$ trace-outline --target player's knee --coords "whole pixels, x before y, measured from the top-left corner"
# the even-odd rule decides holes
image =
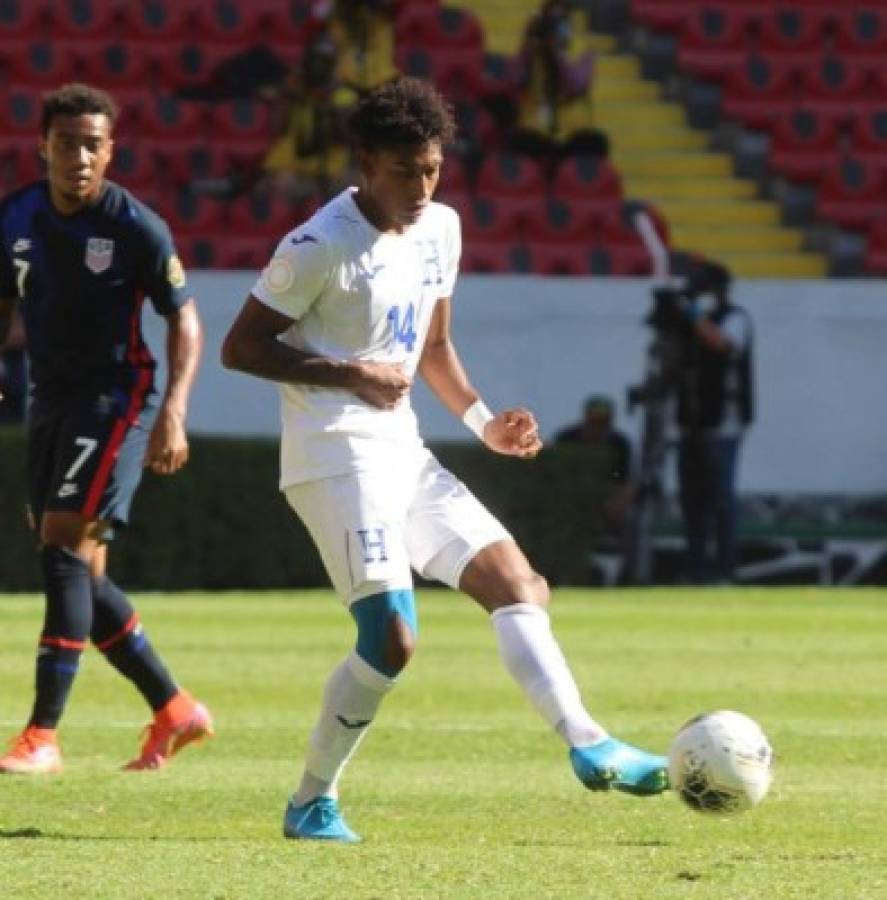
[[[392,679],[406,666],[414,651],[418,627],[413,590],[389,590],[370,595],[354,602],[350,609],[357,625],[357,654],[370,666]]]
[[[550,599],[550,592],[547,580],[536,572],[530,571],[526,573],[514,575],[507,580],[504,589],[501,605],[509,605],[521,603],[527,603],[537,605],[544,608],[548,606]]]

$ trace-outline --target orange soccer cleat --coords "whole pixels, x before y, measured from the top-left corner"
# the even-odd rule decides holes
[[[146,737],[139,756],[123,767],[128,770],[138,770],[155,769],[162,767],[170,757],[190,743],[197,742],[214,735],[212,716],[204,705],[194,700],[187,692],[181,691],[168,702],[164,707],[155,713],[153,722],[145,728]]]
[[[56,739],[56,729],[41,728],[34,726],[29,726],[12,741],[9,753],[0,759],[0,773],[13,774],[45,774],[61,772],[62,767],[62,758]]]

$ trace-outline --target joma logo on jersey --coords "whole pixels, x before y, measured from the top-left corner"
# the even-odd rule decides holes
[[[92,237],[87,240],[85,258],[85,266],[96,275],[106,270],[110,267],[112,261],[114,245],[114,240],[102,238]]]

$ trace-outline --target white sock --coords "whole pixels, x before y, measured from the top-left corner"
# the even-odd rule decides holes
[[[497,609],[491,614],[491,621],[499,642],[500,653],[507,668],[540,714],[551,725],[570,747],[593,745],[608,737],[606,730],[590,716],[584,707],[576,684],[561,650],[551,631],[548,614],[541,606],[529,603],[518,603]]]
[[[346,764],[366,732],[383,698],[395,682],[370,666],[353,651],[332,673],[325,687],[321,712],[310,739],[303,777],[293,799],[294,804],[301,806],[318,796],[337,796],[337,782]]]

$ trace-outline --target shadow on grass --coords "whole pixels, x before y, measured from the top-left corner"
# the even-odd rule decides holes
[[[149,835],[85,835],[45,832],[38,828],[29,827],[18,829],[0,829],[0,840],[37,840],[98,842],[103,841],[122,841],[120,840],[178,843],[185,843],[204,842],[208,843],[231,842],[242,842],[242,838],[219,836],[171,836]]]

